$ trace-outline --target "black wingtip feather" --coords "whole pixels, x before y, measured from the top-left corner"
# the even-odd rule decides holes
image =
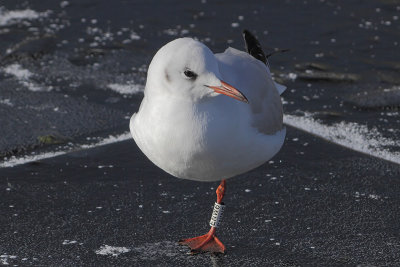
[[[261,61],[265,64],[267,64],[267,58],[263,51],[261,46],[259,42],[255,37],[255,36],[245,29],[244,31],[243,29],[243,37],[245,41],[246,49],[247,52],[252,56],[257,59]]]

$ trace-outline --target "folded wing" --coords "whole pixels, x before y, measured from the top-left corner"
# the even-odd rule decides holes
[[[283,115],[282,105],[279,93],[283,90],[283,86],[276,87],[275,83],[272,79],[268,68],[264,63],[258,60],[247,53],[229,47],[224,53],[216,54],[219,65],[219,69],[223,79],[225,81],[232,85],[242,92],[248,98],[250,107],[252,114],[252,126],[256,128],[260,133],[271,135],[282,129],[283,125],[282,119]]]

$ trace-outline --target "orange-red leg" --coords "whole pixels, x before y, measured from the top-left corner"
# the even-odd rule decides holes
[[[225,247],[222,243],[216,236],[215,232],[217,227],[211,226],[211,228],[207,234],[200,236],[192,238],[184,239],[179,241],[179,244],[190,246],[192,254],[203,252],[221,253],[225,253]],[[226,181],[222,180],[216,191],[217,197],[217,204],[221,204],[225,193],[226,187]]]

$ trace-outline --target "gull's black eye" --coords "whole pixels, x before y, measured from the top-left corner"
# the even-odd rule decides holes
[[[187,69],[187,70],[184,71],[185,76],[191,79],[195,79],[197,76],[197,74],[196,73],[192,71]]]

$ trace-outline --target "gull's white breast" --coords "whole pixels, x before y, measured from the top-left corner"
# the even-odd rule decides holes
[[[221,95],[197,102],[174,97],[168,94],[155,94],[145,95],[138,113],[133,115],[130,122],[130,129],[133,137],[139,147],[149,159],[159,167],[170,174],[180,178],[202,181],[215,181],[232,177],[250,170],[261,165],[272,157],[281,149],[285,136],[285,130],[282,126],[282,108],[279,95],[270,76],[266,67],[246,54],[233,49],[228,49],[225,53],[216,55],[223,80],[233,85],[248,97],[249,104],[243,103],[226,96]],[[264,73],[259,69],[264,68]]]

